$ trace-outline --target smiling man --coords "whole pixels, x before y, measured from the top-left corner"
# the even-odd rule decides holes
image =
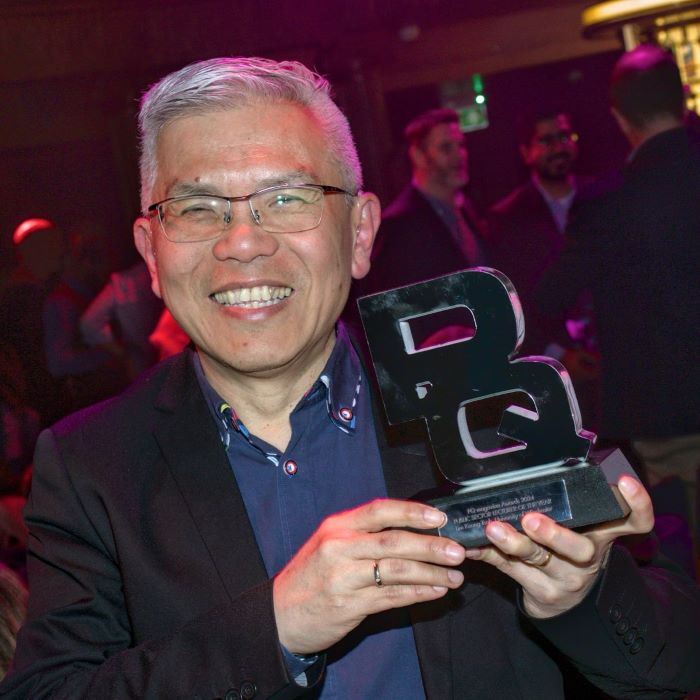
[[[196,346],[160,365],[124,395],[62,421],[39,438],[28,522],[31,534],[29,615],[19,639],[14,671],[2,687],[3,698],[294,698],[305,694],[325,698],[563,697],[564,656],[605,688],[689,690],[697,679],[699,604],[694,584],[654,570],[649,580],[613,542],[617,535],[648,530],[653,520],[648,495],[633,478],[619,482],[632,510],[627,519],[578,535],[533,512],[523,518],[524,534],[496,521],[486,528],[493,546],[471,550],[430,533],[445,517],[434,508],[402,498],[435,485],[435,473],[424,445],[390,448],[374,415],[367,377],[342,325],[337,322],[352,279],[366,275],[380,211],[375,196],[361,191],[361,171],[346,119],[330,99],[328,82],[299,64],[258,59],[216,59],[195,64],[165,78],[145,95],[141,109],[143,215],[134,226],[136,244],[148,265],[155,290]],[[615,633],[614,624],[624,617],[634,628],[634,641]]]

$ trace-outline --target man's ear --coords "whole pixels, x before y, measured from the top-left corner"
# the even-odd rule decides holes
[[[614,107],[611,107],[611,113],[623,134],[630,142],[632,139],[632,134],[633,128],[629,121]]]
[[[353,230],[352,267],[352,278],[360,279],[366,276],[370,268],[370,257],[376,234],[380,224],[381,216],[381,207],[378,199],[375,194],[363,192],[357,195],[353,208],[351,219]]]
[[[134,222],[133,231],[135,245],[138,251],[146,263],[151,276],[153,292],[162,299],[156,262],[156,254],[153,244],[151,226],[150,220],[144,217],[140,217]]]
[[[519,147],[519,151],[523,161],[528,167],[531,165],[530,160],[530,151],[529,146],[520,143]]]
[[[408,154],[413,169],[425,169],[426,165],[426,160],[425,155],[422,149],[416,144],[409,145]]]

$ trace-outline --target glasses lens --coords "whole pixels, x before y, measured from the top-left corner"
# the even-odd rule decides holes
[[[565,144],[575,142],[578,140],[578,135],[574,133],[561,131],[557,133],[544,135],[538,139],[538,143],[543,146],[548,147],[554,146],[556,144]]]
[[[322,188],[309,187],[288,187],[271,189],[258,193],[251,197],[251,206],[258,222],[264,230],[274,233],[289,233],[306,231],[317,227],[320,223],[323,211],[324,194]]]
[[[221,232],[228,220],[229,204],[226,199],[210,196],[194,196],[174,199],[163,203],[159,208],[160,219],[165,233],[169,240],[176,242],[197,241],[205,240],[216,237]]]

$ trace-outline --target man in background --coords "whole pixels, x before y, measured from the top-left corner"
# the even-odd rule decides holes
[[[469,162],[464,133],[460,130],[458,113],[451,109],[433,109],[419,115],[406,126],[404,133],[412,170],[412,180],[384,212],[373,252],[370,273],[364,278],[354,282],[343,318],[355,331],[359,338],[363,338],[356,306],[356,299],[361,296],[422,281],[468,268],[485,264],[482,224],[464,190],[469,181]],[[471,325],[460,312],[452,311],[435,318],[429,317],[416,326],[415,331],[419,344],[428,345],[466,336],[472,332]]]
[[[539,313],[533,298],[536,287],[543,274],[557,258],[563,246],[569,213],[577,193],[588,180],[575,175],[573,171],[578,155],[578,135],[573,129],[570,116],[564,112],[550,108],[528,114],[518,121],[519,153],[529,171],[529,179],[493,206],[488,215],[488,252],[490,265],[505,273],[514,285],[519,297],[525,318],[525,337],[520,355],[548,355],[562,361],[574,382],[586,427],[593,430],[597,428],[599,406],[598,362],[591,320],[591,308],[584,298],[567,316],[565,322]]]
[[[544,276],[537,297],[543,312],[562,315],[569,309],[582,289],[591,290],[600,349],[603,392],[601,437],[628,446],[642,459],[652,485],[671,475],[679,475],[685,483],[691,515],[696,509],[696,475],[700,459],[700,368],[698,361],[700,330],[700,145],[697,132],[684,126],[684,92],[677,66],[671,55],[658,46],[643,45],[621,57],[613,70],[610,89],[612,112],[633,149],[621,175],[601,183],[576,207],[560,259]]]
[[[15,230],[12,237],[16,261],[0,293],[0,326],[4,342],[17,359],[19,376],[15,378],[16,383],[23,387],[22,394],[26,403],[41,416],[43,425],[48,425],[61,415],[53,410],[58,396],[54,381],[49,371],[44,346],[44,332],[42,314],[45,301],[57,284],[65,266],[67,246],[63,231],[52,221],[44,218],[30,218],[20,223]]]
[[[434,109],[419,115],[407,125],[404,132],[412,171],[412,180],[385,210],[372,257],[372,269],[366,278],[357,284],[358,295],[410,284],[482,264],[485,260],[479,220],[471,203],[464,191],[469,181],[469,163],[465,137],[459,127],[459,115],[452,109]]]

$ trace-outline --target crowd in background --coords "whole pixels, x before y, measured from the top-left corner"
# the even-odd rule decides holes
[[[695,575],[696,557],[692,554],[691,527],[698,505],[684,496],[682,478],[671,469],[650,478],[633,444],[640,435],[613,426],[600,394],[610,367],[600,349],[596,326],[601,300],[591,297],[591,287],[559,281],[558,289],[547,276],[560,259],[578,205],[600,182],[574,172],[580,143],[566,106],[551,106],[513,120],[520,146],[512,158],[521,158],[529,172],[526,181],[499,203],[470,202],[468,195],[469,170],[480,166],[468,161],[467,143],[454,112],[440,108],[419,116],[405,129],[413,177],[397,200],[386,207],[369,277],[357,284],[346,312],[348,325],[358,324],[352,301],[360,295],[426,279],[476,265],[487,265],[503,271],[512,281],[521,298],[526,322],[524,342],[518,353],[554,356],[565,365],[579,396],[584,427],[598,432],[611,443],[623,445],[645,479],[654,487],[660,523],[657,533],[668,553]],[[41,217],[23,221],[12,234],[16,260],[0,282],[0,560],[0,611],[6,618],[0,627],[16,631],[23,610],[26,581],[24,555],[27,535],[20,513],[30,485],[33,446],[40,430],[76,410],[119,393],[157,361],[179,351],[189,341],[152,291],[149,274],[142,261],[124,270],[112,269],[109,232],[96,221],[58,223]],[[672,334],[661,321],[651,329],[639,328],[638,346],[622,349],[629,359],[645,347],[647,333]],[[549,294],[567,298],[567,306],[551,314],[538,299],[547,283]],[[0,674],[13,647],[0,628]],[[637,264],[628,249],[619,266]],[[597,263],[589,258],[589,268],[615,263],[601,257]]]

